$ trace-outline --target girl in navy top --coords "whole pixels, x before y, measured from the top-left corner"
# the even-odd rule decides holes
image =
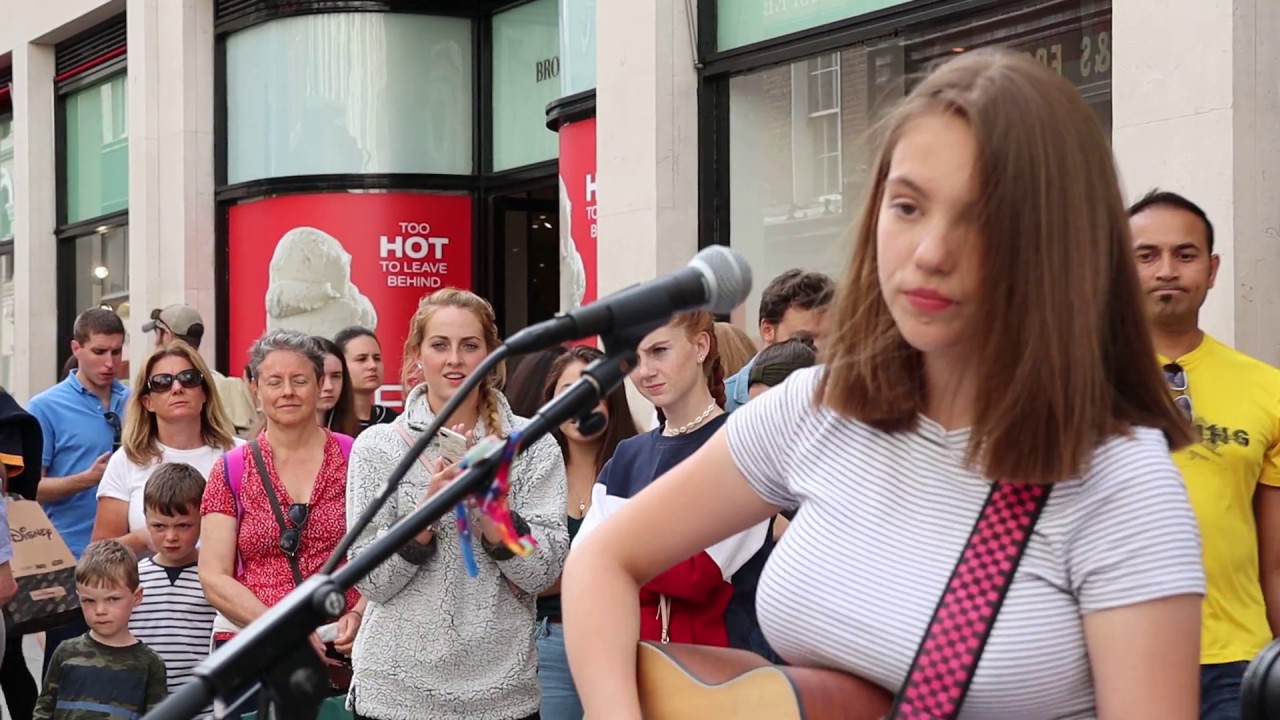
[[[629,377],[638,389],[657,408],[660,424],[657,429],[622,442],[602,471],[592,493],[593,503],[577,535],[580,540],[649,484],[699,449],[725,423],[723,373],[715,337],[713,316],[705,311],[679,314],[669,324],[647,335],[639,346],[639,362]],[[643,585],[640,590],[640,635],[642,639],[720,646],[730,645],[725,617],[734,590],[729,580],[765,543],[769,524],[765,520],[678,563]]]

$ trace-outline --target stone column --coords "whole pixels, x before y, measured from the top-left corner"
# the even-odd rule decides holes
[[[136,368],[144,359],[152,343],[138,335],[152,308],[184,302],[198,309],[207,325],[201,352],[212,365],[218,309],[215,305],[214,251],[215,247],[214,199],[213,76],[214,46],[213,0],[127,0],[130,193],[129,233],[130,299],[132,309],[130,354]]]
[[[15,328],[14,387],[9,390],[22,402],[56,382],[59,369],[57,365],[56,212],[55,95],[54,91],[55,57],[53,46],[24,43],[13,49],[13,103],[15,146],[16,221],[14,231]]]
[[[1115,0],[1113,7],[1115,62],[1113,73],[1113,141],[1127,200],[1132,202],[1154,186],[1181,193],[1203,207],[1215,226],[1215,251],[1222,257],[1219,275],[1201,315],[1202,328],[1220,340],[1271,364],[1280,363],[1280,326],[1273,309],[1280,305],[1280,92],[1280,4],[1272,0]]]
[[[599,257],[599,297],[685,266],[698,249],[698,142],[697,77],[686,0],[647,0],[643,2],[597,2],[597,138]],[[630,399],[641,427],[649,427],[653,409],[629,387]]]

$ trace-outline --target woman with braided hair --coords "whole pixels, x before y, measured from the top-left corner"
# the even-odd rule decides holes
[[[658,409],[659,427],[621,442],[610,461],[603,467],[593,489],[591,506],[574,541],[580,541],[649,484],[698,450],[725,423],[724,373],[717,346],[713,315],[704,311],[678,314],[671,322],[646,336],[639,345],[639,362],[629,377],[637,388]],[[746,647],[749,641],[737,623],[726,624],[726,614],[734,594],[733,575],[764,546],[768,532],[767,520],[712,546],[657,575],[639,589],[641,639],[716,646]]]
[[[535,645],[536,597],[557,582],[568,548],[565,466],[557,441],[549,435],[529,445],[512,466],[508,501],[516,532],[531,535],[537,544],[531,555],[517,556],[502,543],[498,527],[475,509],[470,512],[471,548],[478,574],[469,578],[457,526],[450,518],[423,531],[357,585],[370,603],[353,654],[353,677],[348,703],[358,718],[409,720],[462,717],[510,720],[537,717],[540,696]],[[354,522],[372,502],[400,460],[489,353],[500,344],[492,306],[467,290],[443,289],[423,298],[411,322],[404,351],[406,399],[403,413],[391,423],[371,426],[359,435],[353,447],[348,478],[348,522]],[[434,440],[352,547],[351,557],[361,554],[393,525],[455,479],[458,459]],[[528,422],[514,415],[501,391],[502,370],[490,375],[446,422],[446,426],[472,440],[488,435],[506,436]]]

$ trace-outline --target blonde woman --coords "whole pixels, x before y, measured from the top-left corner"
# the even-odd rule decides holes
[[[472,512],[472,548],[479,576],[468,577],[455,524],[447,520],[425,530],[356,586],[370,602],[353,654],[354,675],[349,698],[355,716],[383,720],[460,717],[511,720],[536,717],[539,710],[538,660],[535,645],[536,598],[558,579],[569,544],[566,523],[566,480],[563,456],[553,437],[545,437],[530,445],[513,466],[509,503],[516,531],[531,534],[538,545],[532,555],[516,556],[501,543],[497,528],[486,518]],[[500,341],[491,305],[471,292],[447,288],[424,298],[411,322],[405,349],[405,387],[411,387],[403,413],[392,423],[368,427],[353,447],[347,483],[349,524],[363,513],[407,450]],[[448,464],[433,443],[355,544],[350,555],[356,557],[395,523],[456,478],[456,465]],[[446,426],[471,438],[506,434],[525,425],[499,391],[503,373],[495,371],[447,420]]]
[[[200,354],[183,341],[173,341],[155,349],[142,366],[134,381],[134,391],[128,402],[121,446],[110,458],[97,491],[97,509],[91,541],[117,538],[136,553],[145,555],[151,552],[143,504],[143,492],[148,478],[162,463],[185,463],[197,468],[206,479],[218,458],[233,447],[244,444],[227,424],[219,397],[208,368]]]

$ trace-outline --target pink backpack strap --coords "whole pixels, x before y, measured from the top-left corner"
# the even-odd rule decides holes
[[[332,434],[337,441],[344,458],[349,459],[354,441],[354,438],[343,433],[333,432]]]
[[[241,486],[245,467],[244,454],[239,446],[224,454],[224,469],[228,485],[236,505],[236,518],[238,523],[243,515],[243,506],[240,495]]]
[[[245,467],[244,452],[243,447],[235,447],[223,455],[224,472],[228,486],[235,504],[235,516],[238,529],[244,513],[244,507],[241,495],[241,488]],[[238,579],[243,577],[243,563],[237,550],[235,574]]]

